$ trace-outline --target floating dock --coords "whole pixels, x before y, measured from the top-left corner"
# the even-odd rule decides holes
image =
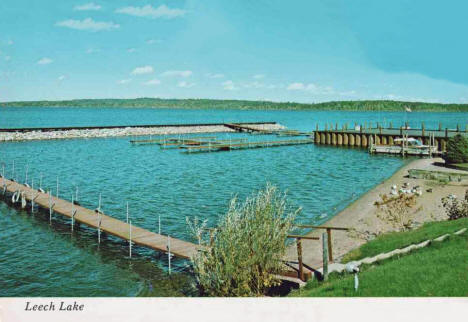
[[[251,149],[263,148],[285,146],[297,145],[312,144],[314,143],[313,139],[306,139],[302,140],[292,140],[270,141],[253,141],[237,143],[221,143],[202,145],[190,145],[180,146],[181,149],[185,149],[187,153],[200,152],[215,152],[236,150]]]

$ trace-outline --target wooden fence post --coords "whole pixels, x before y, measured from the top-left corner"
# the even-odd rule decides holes
[[[328,249],[329,261],[332,262],[333,262],[332,245],[331,229],[329,228],[327,228],[326,231],[327,231]]]
[[[298,257],[299,272],[299,276],[298,276],[303,282],[304,280],[303,261],[302,256],[302,249],[301,238],[296,238],[297,249]]]
[[[328,278],[328,242],[327,233],[322,233],[323,249],[323,279],[325,282]]]

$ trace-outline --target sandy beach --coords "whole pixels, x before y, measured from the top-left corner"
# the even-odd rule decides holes
[[[374,203],[381,200],[381,195],[389,195],[393,184],[400,188],[405,182],[411,187],[419,186],[423,194],[416,197],[416,202],[409,210],[408,215],[413,222],[412,227],[416,228],[424,222],[442,220],[447,218],[441,202],[441,198],[453,194],[462,199],[468,187],[467,180],[443,184],[433,180],[407,178],[408,170],[412,169],[431,170],[456,173],[468,173],[465,171],[449,169],[433,164],[437,162],[444,162],[439,158],[415,160],[398,170],[394,175],[375,187],[324,224],[324,226],[354,228],[355,232],[340,231],[336,230],[332,232],[333,253],[335,262],[339,262],[343,255],[383,233],[399,230],[400,229],[382,219],[381,211]],[[303,262],[315,268],[320,268],[322,264],[322,242],[314,240],[302,240]],[[297,261],[297,248],[293,244],[288,250],[287,259]],[[320,236],[325,230],[313,230],[307,236]]]

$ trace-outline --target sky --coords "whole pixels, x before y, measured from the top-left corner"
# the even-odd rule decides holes
[[[164,0],[80,0],[1,0],[0,5],[0,101],[77,99],[82,98],[131,98],[142,97],[238,99],[305,102],[310,103],[337,100],[383,99],[453,103],[468,103],[468,65],[466,61],[468,44],[466,40],[468,1],[402,0],[290,0]]]

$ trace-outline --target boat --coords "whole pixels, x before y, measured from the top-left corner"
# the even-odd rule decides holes
[[[393,139],[394,145],[380,145],[372,144],[372,141],[369,147],[369,153],[378,153],[395,154],[408,155],[431,156],[438,153],[437,146],[433,145],[425,145],[419,140],[414,138],[409,137],[405,137],[401,138]]]

